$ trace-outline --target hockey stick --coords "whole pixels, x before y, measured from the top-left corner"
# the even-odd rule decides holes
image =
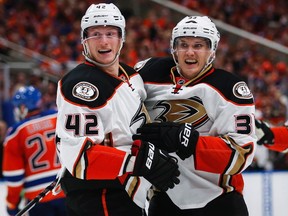
[[[21,216],[25,214],[25,213],[29,211],[39,202],[55,187],[58,181],[58,178],[57,178],[49,185],[40,193],[32,200],[21,210],[14,216]]]

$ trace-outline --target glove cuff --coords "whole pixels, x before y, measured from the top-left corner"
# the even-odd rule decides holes
[[[129,173],[133,172],[134,167],[135,163],[135,158],[137,157],[130,155],[129,159],[128,157],[127,160],[126,172],[131,172]]]
[[[123,166],[123,167],[122,171],[123,170],[122,174],[129,173],[131,173],[133,170],[135,162],[135,156],[133,156],[129,154],[127,157]]]

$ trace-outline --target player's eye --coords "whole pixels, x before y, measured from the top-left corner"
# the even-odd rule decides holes
[[[198,50],[203,48],[204,46],[204,44],[200,43],[195,43],[192,47],[194,48],[192,49]]]
[[[112,31],[108,32],[104,35],[106,35],[106,37],[111,38],[118,37],[118,32],[117,32]]]

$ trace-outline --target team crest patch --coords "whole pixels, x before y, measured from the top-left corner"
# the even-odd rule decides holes
[[[72,92],[73,96],[82,100],[87,101],[92,101],[97,99],[99,95],[99,90],[92,84],[88,82],[78,82],[73,88]]]
[[[253,97],[251,92],[246,83],[242,81],[237,83],[236,83],[233,88],[233,93],[237,98],[244,99],[249,99]]]

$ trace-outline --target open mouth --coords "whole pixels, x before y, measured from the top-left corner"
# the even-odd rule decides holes
[[[190,65],[198,63],[197,62],[197,60],[192,60],[189,59],[185,60],[185,63]]]
[[[108,53],[112,51],[113,50],[110,49],[106,50],[98,50],[98,53],[103,54],[104,54]]]

